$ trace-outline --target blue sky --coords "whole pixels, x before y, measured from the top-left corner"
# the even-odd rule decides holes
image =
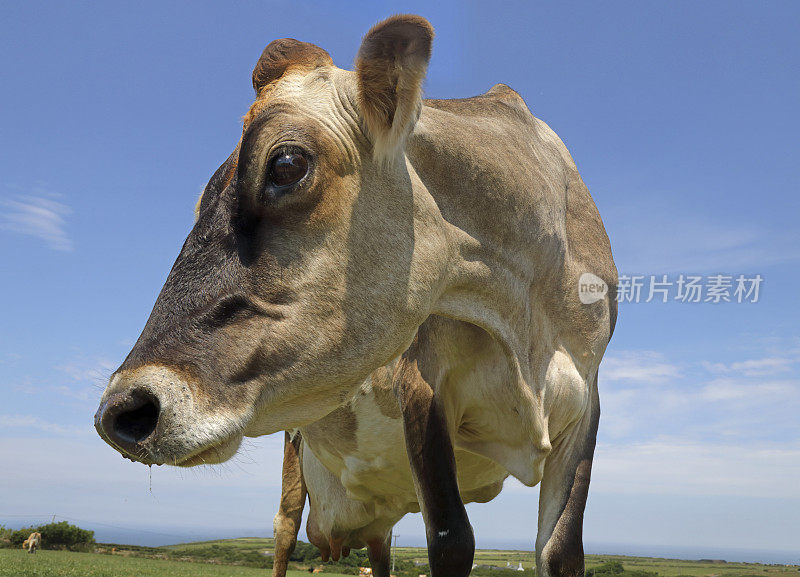
[[[340,67],[350,67],[362,34],[375,22],[395,12],[417,12],[429,18],[438,32],[425,90],[433,98],[460,97],[484,92],[497,81],[512,85],[568,145],[605,220],[620,272],[629,275],[760,275],[764,278],[757,303],[625,303],[600,378],[603,413],[584,536],[598,550],[632,551],[658,547],[790,551],[799,560],[800,396],[800,230],[800,114],[800,51],[796,40],[800,11],[796,3],[634,3],[549,5],[541,3],[235,3],[46,4],[29,2],[0,7],[0,271],[0,463],[0,521],[13,525],[54,514],[117,527],[148,529],[153,540],[210,532],[270,534],[279,491],[281,437],[252,440],[232,463],[208,470],[154,470],[151,491],[146,468],[125,462],[95,436],[90,421],[105,380],[133,344],[191,224],[194,203],[205,182],[235,146],[252,93],[249,74],[264,45],[275,38],[292,37],[320,44]],[[479,542],[534,542],[537,493],[511,481],[497,502],[470,508]],[[400,523],[401,542],[421,542],[423,533],[419,515]]]

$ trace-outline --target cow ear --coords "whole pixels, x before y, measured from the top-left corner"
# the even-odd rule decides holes
[[[376,24],[364,37],[355,62],[359,93],[359,103],[364,125],[373,145],[373,153],[377,159],[389,161],[403,148],[405,140],[412,130],[421,110],[421,90],[431,53],[434,31],[427,19],[414,15],[396,15]]]
[[[325,50],[315,45],[289,38],[273,40],[264,50],[255,67],[252,74],[252,82],[257,95],[264,89],[284,75],[289,68],[298,67],[309,69],[333,64],[331,57]]]

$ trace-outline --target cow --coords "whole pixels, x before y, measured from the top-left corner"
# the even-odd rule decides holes
[[[30,554],[34,554],[41,545],[41,532],[32,532],[29,536],[23,543],[22,548],[27,549]]]
[[[209,181],[198,206],[198,215],[137,342],[110,380],[94,419],[99,435],[126,457],[143,463],[188,466],[223,462],[235,454],[243,438],[308,427],[334,412],[347,421],[345,406],[374,370],[391,366],[392,391],[400,407],[404,439],[416,497],[425,520],[431,577],[468,575],[474,554],[474,535],[459,491],[455,452],[457,448],[491,461],[529,487],[540,484],[536,563],[542,577],[583,574],[582,525],[599,418],[598,369],[616,323],[616,268],[601,217],[565,145],[545,123],[533,116],[518,93],[501,84],[474,98],[422,101],[422,88],[433,43],[433,28],[421,16],[397,15],[377,24],[363,37],[353,71],[337,68],[322,47],[288,38],[267,45],[252,73],[256,99],[243,118],[243,134],[234,150]],[[588,272],[608,289],[584,305],[578,293],[579,279]],[[447,332],[423,325],[431,317],[451,320]],[[467,364],[454,343],[470,342]]]

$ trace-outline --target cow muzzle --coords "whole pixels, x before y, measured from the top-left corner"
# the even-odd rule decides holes
[[[240,421],[211,400],[195,391],[200,388],[192,384],[189,377],[167,367],[153,365],[116,372],[104,393],[95,418],[95,427],[99,435],[126,458],[146,464],[166,464],[182,466],[220,463],[234,456],[242,439],[242,427]]]

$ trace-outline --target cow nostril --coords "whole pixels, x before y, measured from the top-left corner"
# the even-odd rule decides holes
[[[159,407],[156,401],[148,396],[142,396],[136,399],[132,407],[118,414],[114,420],[112,427],[116,437],[130,443],[139,443],[148,437],[155,429],[158,421],[159,413]]]

